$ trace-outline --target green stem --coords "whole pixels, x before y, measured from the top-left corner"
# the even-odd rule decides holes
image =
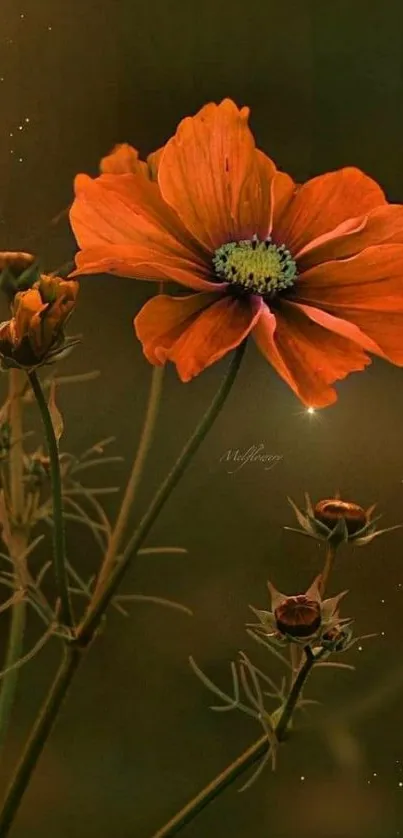
[[[13,665],[21,658],[23,650],[23,646],[26,618],[26,602],[22,600],[15,603],[12,608],[11,615],[11,619],[7,649],[4,665],[5,670],[10,669],[3,678],[0,694],[0,753],[3,751],[6,739],[12,712],[20,670],[18,667],[12,669]]]
[[[9,545],[9,551],[14,563],[15,589],[21,588],[25,581],[25,554],[27,535],[23,523],[25,500],[23,478],[23,447],[22,394],[25,384],[25,374],[16,368],[9,371],[9,419],[11,430],[11,445],[9,455],[9,467],[10,523],[11,541]],[[3,677],[0,692],[0,753],[3,751],[11,718],[20,671],[16,668],[12,668],[22,655],[26,618],[26,602],[17,600],[12,606],[11,617],[4,669],[11,669]]]
[[[263,736],[254,743],[242,754],[235,760],[194,798],[167,823],[153,835],[153,838],[168,838],[177,834],[189,823],[208,805],[239,777],[243,774],[258,761],[265,756],[270,745],[267,736]],[[301,691],[316,660],[308,646],[305,650],[306,654],[306,660],[300,669],[288,696],[282,713],[275,729],[277,740],[281,741],[286,733],[288,725],[294,711]]]
[[[128,566],[131,554],[137,552],[155,520],[158,514],[190,462],[224,404],[233,384],[243,356],[246,341],[235,352],[223,383],[201,422],[185,447],[176,464],[156,494],[148,510],[125,551],[125,558],[116,566],[98,600],[91,606],[81,626],[77,629],[75,638],[65,649],[64,659],[37,719],[7,793],[0,816],[0,837],[6,838],[13,822],[25,791],[57,716],[65,695],[70,685],[78,666],[90,643],[105,611],[117,588]],[[38,402],[46,407],[43,416],[49,415],[39,383],[34,380],[33,384],[35,396],[39,386]]]
[[[151,447],[161,398],[164,367],[153,367],[151,386],[146,415],[135,459],[114,529],[111,536],[98,579],[93,598],[98,598],[108,579],[116,563],[116,558],[128,521],[140,483],[148,453]]]
[[[65,530],[64,525],[62,491],[58,446],[50,413],[38,378],[34,370],[28,374],[41,416],[44,429],[50,463],[53,505],[53,551],[54,571],[61,609],[60,622],[71,629],[73,625],[73,619],[68,588],[68,578],[66,564]]]
[[[319,592],[322,598],[323,597],[327,583],[328,585],[330,575],[332,571],[335,559],[336,553],[336,548],[333,544],[328,544],[326,552],[324,569],[323,569],[319,586]]]
[[[10,483],[11,508],[14,528],[21,527],[24,509],[23,458],[23,442],[22,409],[21,398],[25,383],[25,375],[21,370],[15,369],[11,369],[9,373],[9,419],[11,430],[11,443],[9,455]]]
[[[91,641],[102,617],[119,586],[124,576],[132,556],[136,554],[142,545],[159,513],[183,474],[216,419],[224,404],[235,380],[246,346],[246,340],[235,351],[225,378],[214,399],[165,480],[158,489],[149,507],[128,544],[120,561],[115,567],[109,578],[107,583],[90,604],[87,613],[77,631],[78,638],[84,646]]]
[[[63,659],[47,697],[40,711],[13,778],[7,791],[0,815],[0,836],[4,838],[8,835],[21,801],[22,797],[55,721],[61,706],[81,659],[80,650],[74,646],[69,646],[64,649]]]

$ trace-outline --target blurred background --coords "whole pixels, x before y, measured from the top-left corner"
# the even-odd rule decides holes
[[[189,554],[138,558],[127,576],[125,590],[171,597],[192,608],[193,618],[150,604],[130,605],[130,620],[114,612],[79,673],[16,820],[12,838],[108,838],[147,838],[258,736],[261,730],[242,713],[215,714],[208,709],[212,697],[188,667],[189,654],[222,688],[230,687],[230,662],[241,648],[274,673],[277,666],[244,634],[250,605],[267,607],[267,577],[287,593],[305,590],[324,560],[315,543],[283,530],[294,522],[287,495],[302,504],[305,489],[316,500],[339,492],[366,507],[378,500],[385,526],[403,521],[403,372],[379,361],[338,385],[339,402],[311,417],[251,346],[227,406],[155,525],[147,543],[186,546]],[[381,183],[391,201],[403,201],[403,7],[400,0],[252,0],[248,2],[157,0],[150,4],[125,0],[2,0],[0,11],[0,249],[26,249],[41,255],[50,270],[72,258],[75,246],[65,217],[55,220],[72,198],[72,180],[78,171],[96,174],[99,160],[118,142],[129,141],[144,155],[162,145],[183,116],[196,112],[205,102],[228,96],[252,108],[251,123],[259,146],[298,181],[343,165],[358,165]],[[403,541],[399,530],[363,549],[341,551],[332,580],[332,592],[350,589],[344,612],[355,617],[357,633],[379,633],[347,655],[357,673],[322,669],[313,676],[308,696],[325,700],[338,722],[329,741],[318,731],[303,730],[281,751],[277,774],[267,769],[249,791],[239,795],[233,786],[183,831],[184,838],[232,835],[236,838],[389,838],[403,834],[403,736],[401,720],[403,689]],[[101,276],[84,279],[73,331],[85,335],[82,346],[63,365],[63,374],[100,369],[100,379],[65,389],[58,398],[67,425],[61,448],[78,453],[111,433],[117,437],[110,451],[126,460],[99,473],[98,482],[123,486],[135,451],[150,383],[150,370],[132,334],[132,317],[153,290],[135,281]],[[180,383],[173,368],[167,370],[157,438],[132,522],[133,526],[216,389],[228,361],[223,361],[186,386]],[[0,780],[4,784],[57,665],[59,649],[55,641],[22,670],[13,728]],[[85,528],[69,528],[69,554],[85,577],[97,569],[98,549]],[[280,461],[271,471],[255,461],[232,473],[225,452],[261,444]],[[34,642],[39,629],[33,618],[27,642]],[[118,496],[108,499],[108,513],[116,514]],[[350,711],[349,735],[339,724]]]

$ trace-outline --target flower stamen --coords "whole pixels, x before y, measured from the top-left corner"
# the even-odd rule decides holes
[[[239,291],[271,296],[276,293],[292,286],[297,278],[297,265],[290,252],[283,244],[279,246],[273,243],[270,236],[261,242],[255,234],[251,240],[242,240],[238,242],[230,242],[217,249],[213,257],[213,263],[216,274],[219,279],[226,281],[237,287]]]

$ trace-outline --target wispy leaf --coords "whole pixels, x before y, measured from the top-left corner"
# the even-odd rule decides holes
[[[64,431],[64,425],[62,416],[56,404],[55,395],[56,385],[53,379],[50,386],[50,390],[48,403],[48,407],[52,422],[55,436],[58,443]]]

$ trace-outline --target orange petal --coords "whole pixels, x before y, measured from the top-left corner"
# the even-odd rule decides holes
[[[68,276],[73,277],[83,275],[107,273],[123,277],[129,277],[141,280],[156,280],[176,282],[188,288],[198,291],[210,291],[221,294],[227,287],[226,283],[213,282],[208,279],[211,273],[206,267],[201,267],[185,259],[166,255],[162,257],[160,253],[151,247],[136,245],[101,245],[96,247],[89,247],[79,252],[75,258],[77,269]]]
[[[380,347],[381,354],[396,364],[403,364],[403,245],[395,244],[387,244],[367,248],[357,255],[348,259],[323,263],[305,272],[295,287],[297,293],[295,298],[296,302],[306,303],[355,324],[365,334]]]
[[[158,180],[164,200],[175,210],[184,225],[203,246],[211,251],[228,241],[251,237],[255,232],[268,231],[270,214],[270,189],[269,180],[275,173],[274,164],[260,152],[256,151],[253,137],[247,123],[249,112],[247,108],[238,109],[231,100],[226,99],[218,105],[212,103],[202,108],[196,116],[184,119],[179,125],[175,135],[166,145],[159,165]]]
[[[253,332],[253,336],[260,350],[305,405],[313,407],[324,407],[336,401],[337,397],[336,391],[329,385],[335,381],[343,378],[352,371],[361,370],[371,362],[365,354],[352,340],[337,334],[333,334],[309,319],[291,303],[282,301],[280,309],[273,314],[266,306]]]
[[[314,239],[333,230],[344,221],[367,213],[376,207],[386,203],[383,191],[373,179],[354,167],[347,167],[311,179],[298,189],[293,200],[283,215],[274,231],[276,241],[284,242],[294,255]]]
[[[333,332],[354,342],[367,351],[379,355],[383,355],[382,351],[378,345],[365,334],[359,327],[352,323],[330,314],[322,309],[315,308],[314,306],[298,303],[293,300],[292,305],[303,313],[314,322]]]
[[[157,182],[159,164],[164,150],[164,146],[148,155],[147,160],[147,165],[150,179]]]
[[[391,243],[403,243],[403,206],[386,204],[375,208],[369,214],[343,222],[336,229],[313,240],[296,255],[299,270],[304,271],[325,261],[349,257],[357,254],[364,249],[372,245]]]
[[[36,338],[41,335],[41,316],[50,305],[43,302],[40,294],[37,289],[32,288],[24,292],[17,293],[13,301],[14,319],[14,339],[16,346],[20,343],[24,337],[29,336],[30,340],[34,335],[33,342],[36,346]]]
[[[287,173],[277,171],[274,176],[271,182],[271,199],[272,215],[269,233],[273,232],[275,235],[276,228],[281,229],[281,225],[283,216],[286,212],[290,205],[298,188],[297,184],[293,180]]]
[[[100,163],[100,171],[104,174],[122,174],[126,173],[139,174],[144,174],[148,177],[148,169],[147,164],[139,160],[139,156],[138,151],[127,143],[117,145],[113,148],[112,152],[103,158]]]
[[[79,245],[82,249],[108,243],[128,245],[130,244],[151,245],[163,255],[174,255],[193,260],[198,264],[204,264],[205,256],[170,208],[165,205],[161,197],[158,185],[141,175],[127,174],[105,174],[93,180],[88,175],[78,175],[75,180],[75,199],[70,210],[70,219],[73,230]]]
[[[161,364],[168,360],[175,362],[181,380],[187,382],[206,368],[220,359],[232,349],[239,345],[252,329],[260,316],[263,305],[261,298],[251,297],[248,302],[243,303],[228,296],[221,297],[217,302],[217,297],[211,294],[197,294],[180,298],[160,295],[147,302],[134,321],[136,333],[143,345],[144,352],[150,363]]]

